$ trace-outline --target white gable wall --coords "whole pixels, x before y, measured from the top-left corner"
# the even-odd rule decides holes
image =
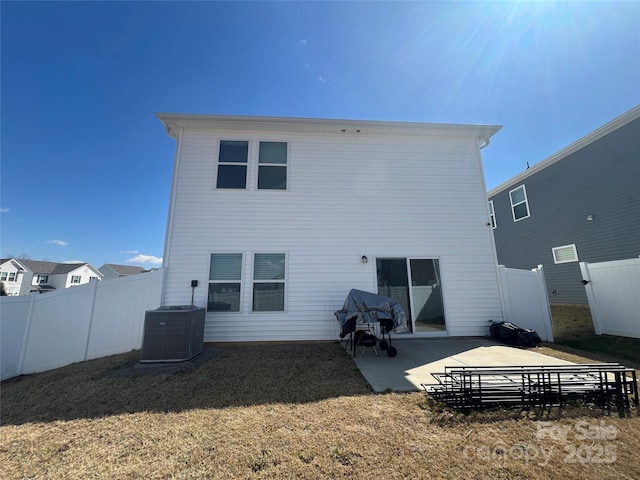
[[[98,279],[102,279],[102,274],[98,270],[93,268],[88,265],[83,265],[78,268],[68,273],[64,281],[64,287],[62,288],[67,288],[80,285],[89,283],[92,277],[94,277]],[[72,276],[80,276],[80,283],[72,283]]]
[[[165,257],[166,274],[163,305],[190,304],[191,296],[190,280],[199,280],[193,303],[206,308],[210,252],[235,252],[244,254],[244,281],[241,313],[207,313],[205,341],[238,341],[337,338],[338,326],[332,311],[340,308],[350,288],[377,291],[375,257],[439,257],[448,334],[453,335],[486,335],[489,319],[502,320],[502,312],[491,229],[487,224],[486,194],[476,137],[431,137],[343,134],[267,134],[256,132],[185,130],[179,142]],[[288,191],[256,191],[257,166],[250,155],[247,190],[215,189],[218,140],[251,140],[250,149],[256,150],[258,141],[289,141]],[[250,306],[253,252],[287,252],[286,313],[251,313]],[[362,254],[370,258],[367,264],[360,263]]]
[[[10,260],[0,265],[0,272],[5,273],[6,280],[2,282],[4,285],[5,291],[8,296],[16,296],[21,294],[21,287],[24,281],[25,271],[18,266],[14,261]],[[10,282],[9,278],[13,276],[14,280]]]

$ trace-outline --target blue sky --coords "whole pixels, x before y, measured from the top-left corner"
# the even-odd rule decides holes
[[[640,2],[288,2],[1,2],[1,132],[0,255],[55,261],[85,260],[98,267],[107,262],[157,267],[163,252],[175,143],[165,133],[154,112],[168,112],[434,122],[499,124],[504,126],[483,152],[487,188],[492,188],[557,151],[640,103]]]

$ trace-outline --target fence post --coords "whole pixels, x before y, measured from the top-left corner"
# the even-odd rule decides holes
[[[502,310],[503,312],[503,321],[509,321],[510,314],[511,304],[508,292],[508,282],[506,276],[506,267],[503,265],[498,265],[497,272],[498,270],[498,276]]]
[[[587,282],[584,286],[590,309],[595,332],[597,335],[601,335],[602,333],[596,297],[591,281],[591,277],[589,271],[588,262],[580,262],[580,267],[583,279],[583,281]]]
[[[94,313],[97,293],[97,289],[99,281],[96,279],[90,280],[90,285],[92,286],[91,293],[91,304],[88,329],[84,357],[85,362],[88,358],[90,341],[91,339],[92,328],[94,317]]]
[[[20,354],[19,364],[17,369],[16,376],[21,375],[23,371],[23,367],[30,334],[31,327],[34,309],[37,293],[33,292],[35,293],[30,293],[30,302],[26,320],[26,324]]]
[[[544,325],[546,332],[547,341],[552,342],[554,341],[552,316],[549,301],[544,272],[543,265],[539,264],[537,268],[532,270],[536,275],[536,283],[538,291],[538,298],[540,302],[545,304],[542,310]]]

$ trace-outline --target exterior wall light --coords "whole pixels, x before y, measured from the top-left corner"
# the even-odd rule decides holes
[[[363,255],[361,258],[361,262],[365,264],[368,263],[368,259],[367,256]]]

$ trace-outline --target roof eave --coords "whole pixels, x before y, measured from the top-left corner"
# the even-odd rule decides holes
[[[238,116],[193,114],[156,113],[157,117],[164,125],[168,135],[175,139],[178,138],[180,129],[187,128],[202,129],[221,128],[219,129],[290,131],[344,134],[391,134],[414,135],[473,136],[477,137],[480,143],[485,143],[503,127],[499,125],[454,124],[436,123],[404,122],[340,119],[323,119],[284,117]]]
[[[530,176],[559,161],[577,151],[583,148],[636,119],[640,117],[640,104],[569,145],[534,165],[523,172],[513,177],[490,190],[487,194],[489,198],[513,186],[522,182]]]

